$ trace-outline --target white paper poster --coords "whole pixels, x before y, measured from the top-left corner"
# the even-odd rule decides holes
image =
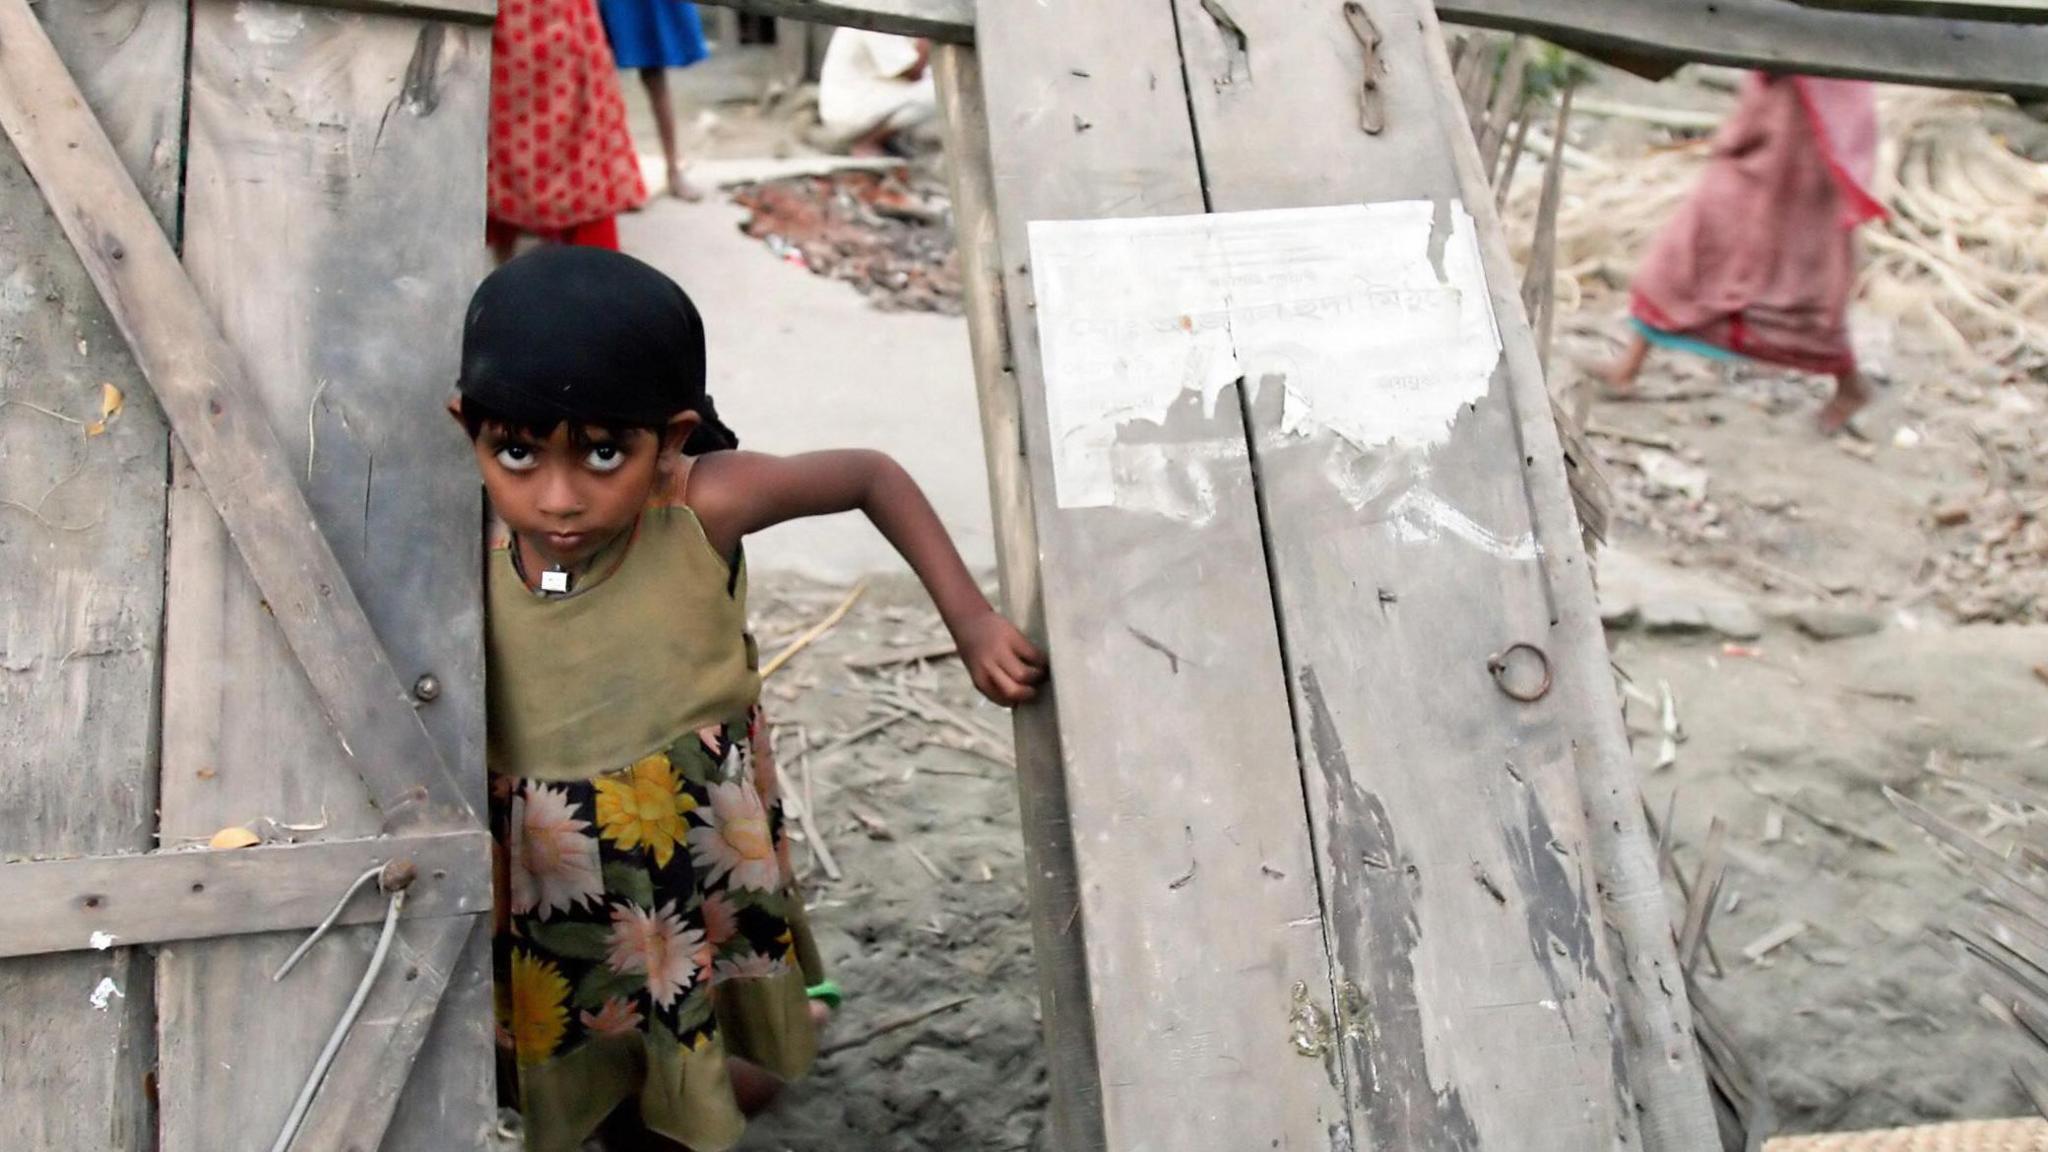
[[[1176,403],[1199,403],[1203,417],[1213,419],[1220,392],[1242,378],[1252,390],[1274,379],[1285,389],[1283,432],[1293,435],[1335,434],[1362,450],[1389,445],[1425,449],[1446,439],[1461,407],[1486,396],[1501,346],[1486,287],[1472,219],[1458,203],[1411,202],[1159,218],[1032,223],[1029,231],[1058,506],[1143,508],[1202,518],[1200,492],[1160,509],[1162,470],[1242,447],[1149,432]],[[1180,483],[1200,472],[1183,467]]]

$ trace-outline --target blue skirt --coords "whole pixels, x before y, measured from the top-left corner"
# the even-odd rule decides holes
[[[672,68],[686,67],[707,58],[709,52],[696,5],[678,0],[598,0],[601,17],[619,69]]]

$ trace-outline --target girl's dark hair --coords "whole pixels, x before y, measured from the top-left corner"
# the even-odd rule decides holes
[[[720,420],[706,388],[704,325],[691,299],[672,280],[646,264],[617,252],[584,247],[548,246],[512,260],[486,277],[474,294],[465,320],[460,381],[464,424],[473,438],[491,425],[543,439],[566,423],[575,435],[584,429],[661,431],[679,412],[696,411],[702,420],[683,448],[690,455],[738,447],[738,437]]]

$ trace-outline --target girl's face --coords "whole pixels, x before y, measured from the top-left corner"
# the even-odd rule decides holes
[[[618,436],[595,427],[573,431],[565,423],[543,440],[499,426],[485,426],[473,442],[481,474],[493,508],[535,555],[548,564],[575,570],[632,526],[659,482],[673,466],[676,454],[666,447],[686,437],[695,414],[687,414],[663,434],[637,429]]]

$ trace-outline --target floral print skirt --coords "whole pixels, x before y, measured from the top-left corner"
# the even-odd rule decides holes
[[[786,1079],[804,1073],[817,1052],[804,989],[823,978],[792,876],[779,796],[759,711],[688,735],[666,749],[612,773],[580,782],[493,777],[492,824],[498,863],[495,946],[502,1085],[523,1116],[528,1152],[574,1152],[618,1106],[634,1099],[645,1127],[699,1152],[718,1152],[736,1142],[745,1124],[727,1080],[726,1056],[743,1057]]]

